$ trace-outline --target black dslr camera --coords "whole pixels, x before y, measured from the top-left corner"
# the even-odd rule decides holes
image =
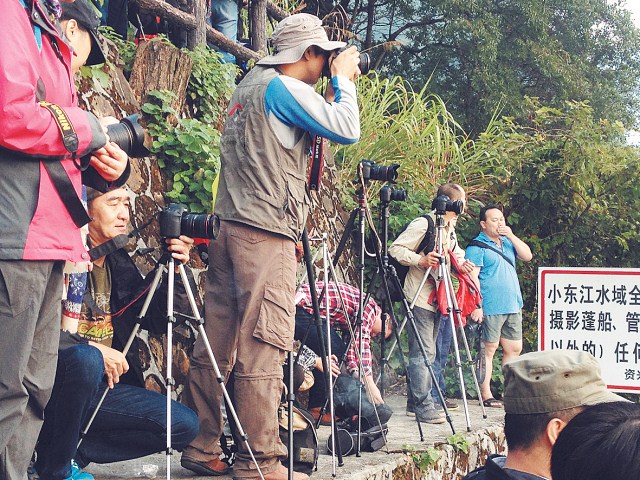
[[[131,157],[142,157],[146,156],[150,153],[144,145],[145,132],[143,127],[139,123],[139,114],[133,114],[122,119],[119,123],[113,124],[107,126],[107,131],[110,141],[115,143]]]
[[[369,72],[371,64],[370,56],[366,53],[360,53],[359,60],[359,66],[361,74],[365,75]],[[336,56],[343,52],[348,48],[350,48],[350,44],[341,48],[336,51]]]
[[[174,203],[170,203],[165,209],[161,211],[159,215],[160,235],[164,238],[177,238],[181,235],[185,235],[192,238],[217,239],[220,227],[220,221],[216,214],[203,214],[189,213],[184,205]]]
[[[395,182],[398,176],[398,172],[399,164],[394,164],[387,166],[376,166],[374,161],[368,160],[362,160],[360,164],[362,168],[362,176],[365,181],[371,180]]]
[[[407,198],[407,194],[406,190],[402,189],[396,189],[388,185],[384,185],[380,190],[380,202],[384,203],[388,203],[392,201],[405,201]]]
[[[445,195],[438,195],[432,202],[431,208],[436,211],[436,215],[444,215],[448,211],[453,212],[459,215],[463,212],[464,208],[464,204],[461,200],[451,201],[449,197]]]

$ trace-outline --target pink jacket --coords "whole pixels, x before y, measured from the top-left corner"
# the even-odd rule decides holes
[[[71,71],[71,50],[61,38],[56,27],[57,23],[40,0],[23,0],[33,4],[28,8],[19,0],[0,0],[0,73],[0,259],[49,260],[86,260],[86,253],[78,231],[44,167],[44,161],[60,162],[67,173],[77,194],[81,192],[82,174],[76,167],[63,143],[60,130],[51,113],[38,103],[43,100],[60,106],[66,113],[78,137],[78,157],[104,145],[106,138],[96,116],[77,107],[77,95]]]

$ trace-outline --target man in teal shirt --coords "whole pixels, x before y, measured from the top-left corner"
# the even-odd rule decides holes
[[[480,223],[482,231],[467,247],[465,257],[476,265],[473,273],[478,277],[483,298],[482,307],[475,310],[471,315],[472,320],[483,323],[482,336],[485,347],[485,360],[487,367],[487,373],[481,386],[481,392],[484,405],[488,407],[501,407],[502,403],[494,399],[490,389],[491,375],[494,355],[499,345],[503,347],[503,365],[520,354],[522,347],[522,310],[523,302],[515,266],[516,258],[526,262],[532,259],[531,249],[512,232],[511,228],[506,225],[501,206],[489,205],[480,209]]]

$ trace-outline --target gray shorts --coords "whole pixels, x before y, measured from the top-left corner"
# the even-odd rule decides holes
[[[522,340],[522,311],[516,313],[508,314],[486,315],[484,318],[482,332],[482,338],[485,342],[496,343],[502,338],[509,340]]]

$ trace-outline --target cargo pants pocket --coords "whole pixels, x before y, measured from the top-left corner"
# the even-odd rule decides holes
[[[260,309],[259,317],[253,333],[254,337],[279,349],[287,351],[292,349],[294,329],[294,320],[295,308],[293,294],[289,291],[282,288],[266,285],[265,290]]]

